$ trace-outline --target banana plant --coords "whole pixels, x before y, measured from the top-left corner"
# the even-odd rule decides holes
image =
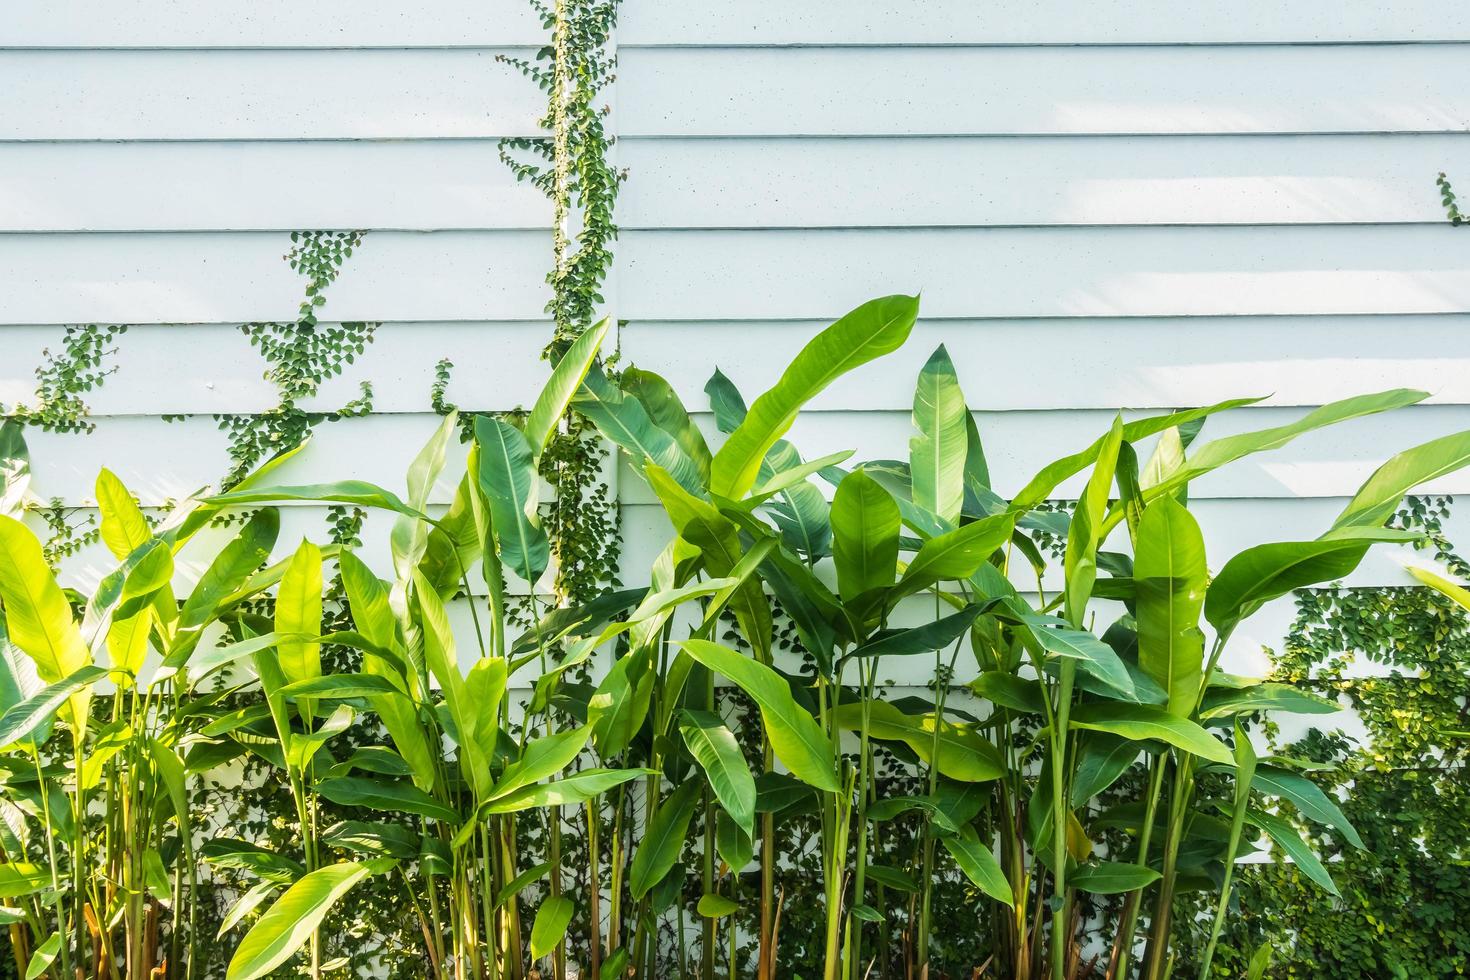
[[[273,969],[306,941],[301,923],[321,907],[302,896],[335,901],[363,875],[391,871],[402,879],[425,938],[425,953],[437,977],[522,977],[525,966],[519,900],[523,890],[545,877],[550,887],[530,931],[533,958],[554,952],[559,971],[573,902],[561,894],[560,810],[646,774],[642,769],[589,769],[555,780],[583,752],[591,727],[554,731],[551,712],[533,704],[516,737],[507,684],[517,670],[536,662],[544,671],[537,690],[552,691],[560,674],[593,651],[597,638],[567,651],[567,661],[552,669],[547,658],[566,634],[534,629],[529,651],[511,642],[506,569],[528,586],[531,613],[541,620],[536,588],[549,564],[550,550],[537,516],[537,469],[552,433],[593,362],[608,329],[605,321],[588,330],[565,352],[523,423],[477,417],[465,472],[448,511],[437,519],[426,513],[459,421],[448,416],[409,468],[406,497],[357,481],[308,486],[248,486],[208,500],[218,507],[293,500],[344,502],[393,512],[389,581],[382,580],[350,549],[335,556],[355,630],[320,636],[320,616],[306,598],[322,578],[319,552],[304,543],[280,581],[273,643],[256,653],[255,664],[281,747],[311,745],[291,756],[293,779],[333,803],[383,811],[389,823],[345,822],[308,837],[306,876],[332,883],[294,894],[289,890],[255,923],[240,950],[271,949],[270,959],[237,953],[230,980],[247,980]],[[338,761],[312,719],[326,717],[338,731],[360,706],[379,717],[392,743]],[[526,812],[544,817],[551,844],[548,863],[521,870],[515,818]],[[313,652],[320,643],[344,644],[362,655],[360,673],[322,676]],[[453,628],[450,611],[458,600],[468,605],[473,643]],[[483,622],[470,575],[477,569],[489,596]],[[369,860],[326,862],[323,846]],[[312,806],[300,806],[303,827],[312,826]],[[537,717],[546,723],[541,738],[530,737]],[[300,584],[299,603],[281,604]],[[341,869],[361,865],[361,876]]]
[[[805,462],[783,438],[803,406],[843,374],[900,347],[911,331],[919,306],[915,297],[891,296],[863,304],[818,334],[793,360],[776,384],[747,408],[720,375],[710,384],[717,416],[729,437],[713,454],[667,382],[649,372],[627,372],[620,387],[596,371],[590,373],[573,405],[609,440],[620,447],[660,501],[677,534],[664,555],[669,585],[676,588],[701,576],[727,576],[760,547],[768,550],[759,575],[779,562],[780,536],[801,537],[807,555],[819,556],[824,546],[822,500],[809,478],[851,454]],[[684,675],[693,662],[740,685],[761,704],[746,681],[771,694],[782,681],[773,666],[771,611],[758,577],[745,581],[729,599],[730,610],[753,657],[731,675],[729,659],[707,647],[710,622],[679,650],[670,672]],[[837,901],[835,883],[845,862],[843,784],[833,764],[804,766],[798,776],[834,798],[829,804],[826,839],[829,907]],[[763,814],[758,977],[775,976],[775,827],[773,814]],[[782,702],[770,717],[762,703],[765,769],[781,756],[782,722],[810,733],[815,723],[799,707]],[[714,919],[709,918],[704,929],[704,973],[713,973]],[[713,821],[706,820],[705,865],[710,869],[718,846]],[[707,723],[714,707],[712,687],[702,708]],[[739,806],[725,812],[732,822],[744,819]],[[657,806],[649,812],[650,823],[659,817]],[[707,895],[713,878],[707,871]],[[762,519],[768,512],[775,526]]]
[[[439,980],[525,980],[547,960],[560,980],[585,948],[593,978],[664,976],[660,931],[674,919],[679,976],[715,977],[723,943],[731,978],[739,975],[737,910],[759,901],[756,977],[777,976],[782,798],[810,809],[820,829],[823,980],[941,970],[945,937],[935,934],[935,879],[957,871],[981,898],[976,917],[996,924],[995,971],[1024,980],[1096,974],[1162,980],[1173,969],[1172,918],[1178,895],[1206,888],[1214,908],[1199,976],[1205,978],[1232,901],[1237,860],[1269,847],[1331,894],[1332,877],[1292,823],[1312,820],[1361,847],[1355,831],[1299,760],[1266,754],[1254,739],[1263,715],[1332,712],[1338,705],[1284,683],[1226,674],[1221,661],[1238,626],[1274,599],[1352,573],[1373,546],[1415,540],[1386,526],[1406,493],[1470,462],[1470,432],[1445,436],[1395,456],[1374,472],[1320,536],[1251,546],[1212,570],[1189,494],[1196,478],[1326,426],[1417,403],[1423,392],[1393,391],[1341,400],[1272,428],[1203,441],[1208,420],[1251,399],[1114,422],[1089,445],[1051,463],[1009,496],[993,482],[977,425],[945,347],[934,351],[917,378],[908,458],[852,464],[850,451],[807,460],[786,437],[802,408],[841,375],[900,347],[917,318],[917,299],[895,295],[864,304],[819,333],[751,406],[719,371],[705,387],[717,433],[701,431],[666,379],[634,367],[612,377],[596,361],[609,326],[599,323],[567,347],[529,413],[474,419],[463,473],[448,464],[459,418],[448,415],[411,464],[401,494],[357,480],[302,486],[278,482],[286,452],[224,494],[189,500],[155,522],[111,472],[97,480],[101,541],[115,566],[86,597],[60,584],[29,524],[29,462],[18,426],[0,425],[0,908],[22,976],[134,980],[195,975],[200,861],[247,879],[221,930],[239,936],[226,980],[254,980],[287,969],[324,976],[325,927],[369,877],[397,886],[423,940],[424,971]],[[577,606],[545,588],[557,560],[540,518],[542,454],[568,411],[577,411],[622,452],[662,507],[673,532],[641,587],[609,591]],[[249,753],[264,761],[291,798],[296,841],[279,852],[194,826],[189,791]],[[387,554],[281,538],[278,503],[330,502],[371,509],[392,522]],[[1077,923],[1096,907],[1117,910],[1113,947],[1089,967]],[[917,821],[917,842],[905,868],[879,863],[881,836],[894,820]],[[894,662],[927,664],[931,696],[898,696],[879,681]],[[812,666],[800,672],[776,650],[778,608]],[[898,794],[880,777],[880,757],[900,760],[920,789]],[[342,735],[364,718],[381,726],[382,742],[344,751]],[[686,936],[684,892],[698,878],[699,942]],[[568,817],[585,821],[584,852],[569,853]],[[351,669],[326,670],[323,649],[351,652]],[[1464,602],[1463,588],[1418,569],[1421,579]],[[742,718],[720,681],[741,690],[755,717]],[[324,596],[338,580],[345,608],[329,618]],[[1071,511],[1054,506],[1063,484],[1081,486]],[[744,732],[759,732],[759,752],[741,750]],[[179,570],[207,557],[193,582]]]
[[[1009,950],[1016,976],[1070,976],[1078,963],[1071,911],[1075,892],[1126,896],[1109,975],[1127,976],[1142,891],[1158,888],[1142,976],[1163,977],[1169,967],[1169,916],[1179,881],[1234,862],[1246,824],[1256,828],[1330,890],[1330,879],[1288,823],[1248,805],[1251,792],[1275,796],[1357,840],[1336,806],[1280,759],[1256,765],[1242,732],[1233,751],[1208,729],[1266,711],[1325,712],[1336,707],[1285,685],[1254,683],[1219,672],[1218,661],[1233,629],[1270,599],[1350,573],[1374,543],[1403,541],[1411,536],[1381,527],[1406,491],[1467,462],[1465,436],[1450,436],[1396,457],[1371,477],[1331,529],[1316,541],[1261,545],[1233,558],[1211,579],[1199,528],[1186,507],[1188,482],[1246,454],[1273,448],[1323,425],[1415,403],[1423,393],[1396,391],[1331,404],[1292,424],[1218,440],[1187,453],[1184,426],[1239,402],[1128,423],[1121,419],[1091,446],[1044,469],[1007,505],[977,481],[973,504],[1013,516],[1019,528],[1046,528],[1036,507],[1061,481],[1091,466],[1091,474],[1065,530],[1066,544],[1058,593],[1033,608],[989,566],[969,584],[989,602],[969,629],[981,672],[973,691],[993,703],[1007,776],[999,782],[1001,856],[1017,901]],[[1118,806],[1095,817],[1099,826],[1125,826],[1137,843],[1133,861],[1099,860],[1085,821],[1095,799],[1143,757],[1149,773],[1148,792],[1137,812]],[[914,454],[907,470],[889,465],[890,481],[909,491],[902,516],[919,534],[934,515],[914,501],[933,500],[931,476],[916,471],[930,457]],[[1195,801],[1196,777],[1213,769],[1236,773],[1239,787],[1234,801]],[[1018,723],[1031,715],[1040,726],[1037,779],[1026,776],[1026,756],[1011,755]],[[1049,943],[1044,951],[1026,924],[1024,897],[1038,904],[1049,880]],[[1094,599],[1122,600],[1126,614],[1105,631],[1093,631]],[[1134,441],[1161,433],[1155,457],[1139,472]],[[1131,554],[1103,551],[1108,533],[1125,524]],[[1169,787],[1160,848],[1153,849],[1166,779]],[[1039,550],[1017,538],[1012,542],[1040,568]],[[1215,630],[1206,654],[1205,623]],[[1218,810],[1232,817],[1222,831]],[[1228,902],[1229,871],[1220,909]]]
[[[244,603],[267,588],[270,576],[251,584],[269,549],[257,547],[256,533],[276,515],[259,514],[221,547],[206,572],[181,599],[175,594],[177,557],[210,524],[216,508],[187,501],[160,522],[149,521],[121,480],[104,469],[96,482],[101,541],[117,564],[86,598],[62,587],[46,563],[40,541],[24,523],[24,441],[16,429],[5,427],[5,498],[20,505],[0,519],[0,601],[5,615],[0,643],[0,732],[8,832],[4,839],[6,867],[13,870],[4,901],[18,968],[25,976],[144,978],[194,975],[198,893],[196,837],[189,806],[189,783],[224,760],[210,749],[204,730],[219,717],[222,691],[199,692],[182,664],[193,654],[222,663],[240,655],[227,647],[202,649],[201,638],[226,632]],[[245,480],[246,486],[280,464],[276,460]]]

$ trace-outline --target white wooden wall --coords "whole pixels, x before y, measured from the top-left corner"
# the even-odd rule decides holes
[[[1079,0],[624,0],[610,126],[629,177],[620,204],[616,271],[606,291],[627,359],[669,376],[692,407],[716,363],[752,397],[822,323],[875,294],[922,291],[924,319],[908,349],[834,386],[796,427],[810,454],[856,445],[864,456],[902,453],[914,372],[937,342],[949,344],[988,445],[1000,490],[1014,490],[1034,468],[1091,440],[1119,407],[1139,412],[1270,393],[1269,403],[1211,423],[1207,435],[1272,424],[1334,397],[1403,384],[1432,391],[1428,404],[1326,432],[1207,479],[1196,491],[1214,565],[1260,539],[1315,535],[1372,465],[1391,451],[1470,425],[1470,232],[1446,224],[1433,179],[1443,169],[1470,188],[1470,7],[1458,0],[1368,2]],[[112,466],[150,504],[186,493],[224,472],[223,440],[207,413],[260,411],[273,400],[240,322],[294,318],[302,282],[281,259],[290,229],[363,228],[369,235],[328,295],[327,317],[384,321],[375,345],[320,401],[338,405],[370,378],[379,415],[325,427],[293,475],[303,480],[352,476],[399,486],[403,467],[435,423],[427,402],[435,361],[457,362],[450,398],[477,409],[508,409],[533,397],[545,323],[548,207],[496,160],[497,138],[534,132],[542,94],[494,56],[533,54],[541,29],[520,0],[253,0],[6,0],[0,21],[0,403],[27,398],[40,352],[69,323],[128,323],[111,379],[90,398],[99,426],[92,437],[32,434],[37,492],[86,506],[97,467]],[[629,580],[645,568],[664,531],[645,490],[623,476]],[[1234,665],[1249,669],[1290,620],[1290,602],[1276,604],[1235,641]],[[1407,581],[1386,551],[1352,577],[1360,585]],[[1470,477],[1460,473],[1430,489],[1464,493]],[[162,413],[200,416],[166,426]]]

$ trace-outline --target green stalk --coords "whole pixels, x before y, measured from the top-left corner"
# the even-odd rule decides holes
[[[617,799],[614,813],[613,834],[611,845],[611,872],[608,935],[606,947],[609,956],[621,946],[621,910],[623,863],[623,852],[622,845],[624,814],[626,805],[625,786],[618,786]]]
[[[74,893],[77,905],[74,924],[78,955],[80,959],[86,947],[85,937],[83,871],[86,850],[85,839],[85,807],[82,788],[80,784],[84,758],[82,739],[79,732],[73,731],[73,755],[76,786],[73,795],[73,823],[75,836],[72,873]],[[99,921],[103,918],[99,912]]]
[[[1198,980],[1208,980],[1211,965],[1216,946],[1222,930],[1232,891],[1236,852],[1238,848],[1247,807],[1243,801],[1236,804],[1233,816],[1221,894],[1215,913],[1208,941],[1201,962]]]
[[[1050,945],[1051,953],[1050,973],[1053,980],[1065,980],[1065,959],[1068,936],[1066,865],[1067,800],[1065,775],[1067,740],[1067,731],[1077,661],[1068,659],[1061,664],[1057,709],[1054,716],[1051,749],[1052,773],[1053,863],[1053,889]]]
[[[589,887],[588,891],[589,911],[590,977],[594,980],[600,976],[602,955],[601,924],[600,907],[601,883],[599,832],[600,816],[597,797],[588,800],[586,806],[587,830],[587,844],[589,855]]]
[[[874,662],[859,670],[863,680],[862,716],[859,737],[860,745],[857,808],[858,841],[856,851],[856,865],[854,877],[854,903],[862,903],[865,897],[868,845],[867,807],[871,788],[871,753],[870,734],[871,706],[873,701],[878,665],[876,657]],[[862,924],[856,924],[852,931],[852,937],[848,956],[849,980],[857,980],[862,960]]]
[[[851,796],[854,786],[855,774],[851,774],[844,780],[839,772],[839,783],[843,785],[843,791],[824,800],[823,812],[824,886],[826,905],[826,914],[824,980],[842,980],[844,970],[841,949],[843,914],[843,876],[851,816]],[[829,734],[839,769],[843,768],[840,751],[840,734],[835,721],[837,710],[840,706],[840,677],[837,685],[824,681],[818,686],[822,720]],[[828,687],[831,691],[830,709],[826,693]]]
[[[1154,916],[1150,929],[1141,980],[1160,980],[1164,977],[1169,947],[1174,889],[1177,878],[1177,861],[1188,804],[1188,798],[1193,772],[1190,756],[1177,760],[1170,800],[1169,821],[1166,831],[1161,869],[1162,873]]]
[[[704,797],[703,884],[705,894],[714,893],[715,849],[715,813],[712,795],[706,786]],[[717,926],[717,920],[712,917],[704,917],[702,925],[702,977],[711,980],[715,977]],[[706,671],[705,707],[712,715],[715,711],[714,675],[712,671]]]
[[[918,965],[921,972],[927,967],[932,916],[932,889],[935,849],[935,843],[930,815],[926,812],[923,818],[924,824],[922,836],[922,894],[918,940]],[[935,704],[935,725],[931,745],[931,758],[936,761],[929,766],[927,793],[932,798],[937,793],[940,726],[948,691],[948,677],[952,675],[962,641],[957,641],[946,672],[943,662],[942,651],[936,650],[934,678]],[[936,592],[936,620],[939,613],[939,599]]]
[[[1126,898],[1118,935],[1115,940],[1114,969],[1113,976],[1126,977],[1132,954],[1132,943],[1142,899],[1143,890],[1129,892]],[[1155,762],[1150,780],[1143,821],[1139,835],[1137,865],[1144,868],[1148,868],[1148,856],[1158,803],[1161,797],[1166,755],[1161,755]]]
[[[1176,774],[1170,800],[1170,815],[1156,909],[1145,953],[1143,980],[1164,980],[1172,966],[1172,958],[1169,954],[1173,896],[1177,875],[1176,863],[1193,786],[1194,758],[1182,754],[1176,761]],[[1197,714],[1210,680],[1232,631],[1228,629],[1217,635],[1201,677],[1200,688],[1191,715]]]
[[[49,802],[48,786],[44,777],[38,749],[32,742],[30,749],[37,776],[43,816],[43,828],[45,833],[53,890],[59,895],[61,891],[56,848]],[[56,930],[63,938],[59,950],[63,976],[69,978],[73,976],[70,960],[69,943],[65,938],[69,930],[66,922],[65,903],[58,901],[57,906],[58,921]],[[72,840],[70,845],[75,848],[78,841]],[[80,825],[74,829],[80,834]]]

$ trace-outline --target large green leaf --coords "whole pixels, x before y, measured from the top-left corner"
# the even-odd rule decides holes
[[[355,480],[345,480],[332,483],[249,488],[240,487],[224,494],[203,498],[203,503],[218,507],[260,503],[273,503],[287,501],[308,501],[347,504],[367,508],[390,510],[416,519],[428,521],[428,516],[411,507],[390,491],[371,483]]]
[[[8,417],[0,425],[0,516],[20,517],[29,495],[30,477],[30,461],[21,421]]]
[[[935,651],[943,648],[963,636],[985,607],[972,604],[953,614],[916,627],[881,633],[849,654],[852,658],[869,658],[910,655]]]
[[[639,841],[638,848],[628,872],[628,881],[631,894],[635,900],[640,900],[667,875],[677,862],[702,793],[702,785],[696,781],[687,781],[675,790],[660,806]]]
[[[1140,754],[1140,747],[1137,742],[1114,735],[1094,733],[1081,740],[1076,763],[1069,790],[1069,803],[1074,810],[1084,808],[1090,800],[1105,790],[1136,762]]]
[[[389,677],[366,673],[346,673],[325,675],[294,682],[281,690],[280,695],[290,701],[305,698],[341,699],[364,698],[389,694],[400,695],[404,693]]]
[[[100,515],[100,534],[103,542],[116,559],[123,559],[152,538],[152,533],[134,498],[117,476],[104,467],[97,477],[95,489]]]
[[[34,661],[41,680],[54,684],[72,676],[92,662],[92,658],[65,596],[46,563],[39,540],[20,521],[0,515],[0,598],[3,602],[9,641]],[[84,687],[72,693],[69,702],[73,722],[80,728],[85,725],[90,688]]]
[[[226,837],[212,837],[200,846],[200,856],[213,866],[245,870],[258,877],[271,881],[284,884],[296,881],[305,874],[305,868],[296,861],[253,843]]]
[[[1338,830],[1351,845],[1364,850],[1364,842],[1340,808],[1322,789],[1304,776],[1274,767],[1262,766],[1255,771],[1252,789],[1290,801],[1304,817]]]
[[[460,816],[452,809],[411,784],[393,783],[356,776],[345,776],[322,780],[314,787],[321,796],[342,806],[361,807],[387,812],[417,815],[457,825]]]
[[[1110,491],[1117,470],[1124,437],[1124,424],[1120,413],[1115,419],[1112,428],[1100,445],[1092,473],[1069,523],[1064,562],[1065,593],[1064,598],[1065,617],[1075,628],[1084,626],[1087,603],[1091,596],[1097,573],[1097,552],[1107,533],[1103,527]]]
[[[505,769],[489,797],[491,801],[504,798],[526,787],[540,782],[562,771],[579,755],[589,736],[591,726],[583,726],[530,741],[522,752],[520,758]]]
[[[653,422],[671,436],[698,470],[701,486],[707,484],[712,457],[703,435],[688,414],[687,410],[667,380],[657,374],[634,367],[624,370],[620,381],[624,393],[637,399]]]
[[[617,660],[599,684],[588,704],[587,721],[599,754],[606,760],[625,751],[647,716],[655,680],[650,647],[642,646]]]
[[[1019,512],[1028,511],[1045,500],[1060,483],[1081,471],[1096,460],[1106,441],[1110,439],[1111,434],[1100,437],[1086,449],[1048,464],[1016,495],[1011,504],[1012,509]],[[1261,398],[1246,398],[1225,401],[1206,407],[1146,418],[1125,424],[1123,428],[1123,441],[1132,443],[1152,435],[1202,419],[1212,414],[1252,404]]]
[[[1247,549],[1231,558],[1209,584],[1204,607],[1205,617],[1218,631],[1227,632],[1267,602],[1297,589],[1342,578],[1355,569],[1373,543],[1416,540],[1418,536],[1409,532],[1365,527],[1343,527],[1331,538],[1307,541],[1269,543]]]
[[[547,567],[550,555],[548,539],[536,516],[538,481],[534,455],[523,432],[500,419],[482,415],[475,418],[475,433],[479,451],[479,482],[488,508],[501,562],[533,588]]]
[[[391,608],[388,589],[353,552],[345,550],[338,555],[338,564],[353,620],[359,633],[376,648],[396,654],[400,651],[396,619]],[[437,764],[437,747],[431,747],[420,724],[415,707],[408,699],[395,696],[373,697],[371,703],[400,753],[409,763],[421,788],[432,788]],[[362,661],[362,672],[394,678],[421,698],[423,692],[417,688],[414,678],[406,668],[376,654],[365,652]]]
[[[1342,709],[1335,701],[1285,683],[1268,682],[1243,688],[1209,688],[1201,704],[1198,718],[1206,720],[1267,711],[1306,714],[1332,714]]]
[[[1360,488],[1331,526],[1335,529],[1352,526],[1380,527],[1392,516],[1404,495],[1419,485],[1470,465],[1470,430],[1445,436],[1397,454],[1378,468]]]
[[[983,892],[1008,906],[1014,906],[1014,892],[999,863],[990,848],[980,841],[972,825],[966,824],[958,835],[947,835],[940,838],[945,847],[971,882]]]
[[[1000,778],[1006,771],[1005,763],[995,746],[969,727],[941,720],[937,722],[933,714],[907,715],[891,703],[876,700],[866,704],[854,701],[841,704],[833,711],[834,724],[845,730],[858,731],[863,726],[865,707],[870,737],[884,741],[902,741],[924,762],[933,765],[946,777],[963,782],[984,782]]]
[[[1158,871],[1140,865],[1114,862],[1101,862],[1096,864],[1087,865],[1068,875],[1066,880],[1069,886],[1085,892],[1108,895],[1125,893],[1146,887],[1162,877]]]
[[[321,676],[320,645],[316,640],[285,639],[287,637],[317,637],[322,633],[323,599],[322,558],[319,549],[309,541],[303,541],[294,554],[279,588],[275,606],[275,632],[283,638],[277,645],[281,671],[289,684]],[[302,716],[310,719],[312,712],[309,697],[301,706]]]
[[[1428,392],[1407,389],[1393,389],[1387,391],[1343,399],[1318,408],[1292,423],[1224,437],[1194,448],[1183,464],[1158,483],[1144,490],[1145,499],[1150,501],[1226,464],[1255,453],[1280,448],[1305,433],[1341,422],[1415,404],[1428,397]]]
[[[754,816],[757,792],[754,779],[734,735],[717,716],[704,711],[686,709],[681,712],[680,729],[686,745],[704,771],[715,796],[740,829],[749,837],[754,834]]]
[[[1199,697],[1204,653],[1204,637],[1198,625],[1208,579],[1203,537],[1188,509],[1171,497],[1163,497],[1146,507],[1138,527],[1133,576],[1137,596],[1138,656],[1140,669],[1168,693],[1167,709],[1175,715],[1190,716]]]
[[[682,542],[697,548],[704,570],[715,576],[740,577],[739,569],[754,570],[747,560],[760,546],[751,549],[749,554],[743,550],[737,528],[732,519],[705,500],[686,491],[659,464],[645,464],[645,475],[679,534]],[[726,597],[748,642],[762,660],[768,659],[772,628],[770,606],[757,579],[747,575],[738,587]],[[743,520],[751,520],[757,536],[769,535],[766,526],[733,508],[732,515]],[[652,622],[634,634],[635,642],[646,642],[657,623]]]
[[[832,550],[840,596],[848,602],[872,590],[889,587],[894,583],[899,547],[900,517],[898,507],[888,492],[860,469],[846,475],[836,490],[831,506]]]
[[[242,940],[228,966],[226,980],[255,980],[272,972],[304,945],[334,905],[363,878],[391,867],[392,860],[361,863],[347,862],[328,866],[309,873],[294,884],[267,910]]]
[[[754,485],[762,462],[771,446],[789,429],[801,407],[846,372],[898,348],[908,337],[918,312],[918,297],[891,296],[867,302],[833,324],[808,343],[790,364],[776,385],[758,398],[714,458],[711,470],[711,492],[729,499],[741,499]]]
[[[1251,808],[1248,812],[1247,820],[1264,830],[1273,842],[1305,875],[1334,896],[1340,894],[1330,875],[1310,845],[1306,843],[1286,819]]]
[[[1195,723],[1156,706],[1115,702],[1082,703],[1072,710],[1070,722],[1072,728],[1102,732],[1138,741],[1156,740],[1165,742],[1191,754],[1227,765],[1233,765],[1233,756],[1226,746]]]
[[[899,590],[902,594],[911,594],[942,581],[958,581],[971,577],[988,558],[1010,539],[1014,524],[1014,514],[1001,514],[984,518],[931,538],[923,543],[904,571]]]
[[[714,416],[717,428],[727,434],[732,433],[744,420],[749,411],[743,397],[730,379],[717,368],[707,382],[704,389],[709,399],[711,411]]]
[[[45,974],[60,953],[60,948],[63,937],[61,933],[54,933],[35,949],[24,976],[24,980],[35,980]]]
[[[107,674],[107,669],[90,664],[81,668],[62,680],[48,686],[32,696],[10,707],[0,718],[0,746],[7,746],[26,739],[39,727],[46,723],[57,710],[80,692],[86,690]]]
[[[270,556],[279,533],[280,519],[276,509],[265,509],[255,512],[237,534],[216,556],[194,587],[181,610],[178,624],[180,631],[196,631],[212,620],[223,601],[236,592]]]
[[[942,343],[933,353],[919,375],[913,403],[913,422],[919,433],[910,439],[910,465],[913,503],[952,524],[957,523],[964,502],[966,461],[968,453],[968,413],[953,363]]]
[[[533,959],[539,959],[552,951],[562,942],[575,911],[575,904],[571,899],[564,896],[552,896],[545,899],[538,909],[533,922],[530,941],[531,955]]]
[[[578,771],[554,782],[529,785],[502,798],[490,801],[481,808],[480,816],[516,812],[522,810],[580,804],[624,783],[650,775],[655,775],[658,771],[641,768],[623,769],[587,769]]]
[[[757,704],[774,753],[799,779],[821,790],[836,793],[841,791],[835,772],[835,761],[830,743],[815,719],[796,703],[787,684],[774,670],[715,643],[691,638],[680,645],[691,657],[712,671],[726,677],[744,690]]]
[[[257,908],[272,896],[279,887],[279,883],[268,881],[260,881],[247,890],[229,910],[222,919],[215,938],[219,939],[241,922]]]
[[[688,492],[696,494],[704,492],[704,482],[700,468],[688,455],[673,436],[654,422],[639,399],[620,391],[594,366],[588,373],[573,402],[575,409],[592,421],[602,434],[625,451],[640,468],[651,462],[660,467]]]
[[[214,670],[247,656],[275,647],[283,638],[275,631],[218,646],[209,648],[201,653],[196,651],[187,661],[192,676],[197,680]],[[182,665],[184,661],[180,659],[176,662],[172,659],[166,662],[166,666],[173,667]],[[295,639],[305,639],[308,637],[300,636]]]
[[[410,508],[421,511],[427,506],[433,487],[445,464],[449,441],[458,428],[458,413],[452,410],[442,420],[440,424],[410,465],[406,478]],[[401,579],[409,577],[413,568],[421,563],[428,548],[429,526],[424,521],[400,514],[395,521],[390,537],[390,549],[396,574]],[[462,504],[458,515],[462,518],[465,510]]]
[[[550,440],[552,434],[597,356],[610,325],[609,319],[604,318],[583,332],[571,345],[556,364],[549,379],[539,394],[526,422],[524,433],[534,458],[539,458]]]
[[[1112,648],[1094,635],[1086,631],[1051,627],[1036,618],[1023,621],[1030,633],[1047,654],[1065,659],[1079,661],[1087,671],[1114,692],[1131,701],[1140,700],[1137,687],[1125,664]]]
[[[415,571],[413,595],[420,619],[424,660],[440,686],[449,713],[455,725],[460,767],[477,800],[483,799],[490,786],[490,762],[478,732],[482,724],[493,726],[493,718],[484,716],[472,701],[465,678],[460,674],[455,638],[442,600],[420,573]]]
[[[27,862],[8,862],[0,865],[0,899],[13,899],[36,893],[50,886],[52,882],[50,870]]]
[[[808,482],[802,482],[784,489],[779,500],[768,502],[767,513],[780,530],[786,545],[812,563],[830,554],[831,537],[830,505],[820,489]]]

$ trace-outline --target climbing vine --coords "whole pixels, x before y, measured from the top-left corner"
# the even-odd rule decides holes
[[[611,161],[613,141],[603,125],[609,109],[598,101],[613,77],[615,59],[608,49],[617,14],[617,0],[559,0],[554,4],[530,0],[552,40],[532,60],[500,57],[548,93],[548,110],[540,122],[548,137],[502,139],[499,152],[518,180],[529,181],[546,195],[552,204],[552,266],[546,277],[553,292],[545,310],[553,319],[553,335],[544,355],[555,363],[575,337],[588,327],[606,301],[601,291],[612,264],[611,246],[617,235],[614,212],[618,188],[626,176]],[[578,418],[570,417],[543,456],[543,475],[557,491],[542,517],[557,560],[555,589],[558,600],[584,601],[615,581],[619,545],[617,506],[605,479],[606,450]]]
[[[1309,684],[1353,711],[1363,727],[1361,738],[1324,727],[1291,739],[1274,732],[1275,750],[1339,767],[1317,776],[1324,790],[1336,796],[1367,847],[1360,851],[1318,825],[1297,821],[1330,864],[1343,897],[1328,897],[1288,864],[1247,865],[1239,898],[1240,910],[1216,958],[1214,976],[1239,977],[1251,952],[1266,944],[1274,949],[1271,977],[1319,980],[1373,980],[1463,976],[1470,967],[1470,786],[1464,775],[1470,749],[1470,625],[1464,613],[1440,593],[1419,587],[1336,588],[1298,592],[1296,620],[1275,660],[1277,678]],[[1470,568],[1445,535],[1450,498],[1418,498],[1409,500],[1392,525],[1425,532],[1423,548],[1463,579]]]
[[[362,240],[362,231],[311,231],[291,233],[292,247],[284,259],[307,280],[296,321],[246,323],[240,328],[268,364],[263,376],[274,387],[279,401],[271,409],[259,414],[223,414],[215,416],[221,430],[228,434],[230,466],[222,485],[231,486],[262,460],[300,443],[319,423],[369,414],[372,406],[371,382],[360,381],[360,395],[333,411],[306,410],[301,404],[317,394],[324,382],[339,375],[365,351],[379,324],[371,322],[320,323],[317,315],[326,302],[326,292]]]
[[[1464,217],[1457,204],[1457,198],[1453,190],[1452,186],[1445,173],[1441,172],[1437,175],[1436,184],[1440,191],[1442,204],[1451,224],[1458,226],[1463,222]]]
[[[116,366],[106,367],[106,360],[116,353],[115,339],[126,331],[126,325],[67,325],[60,350],[43,349],[41,363],[34,372],[37,382],[33,404],[0,405],[0,415],[47,431],[89,433],[95,429],[84,395],[102,386],[108,376],[116,372]]]

